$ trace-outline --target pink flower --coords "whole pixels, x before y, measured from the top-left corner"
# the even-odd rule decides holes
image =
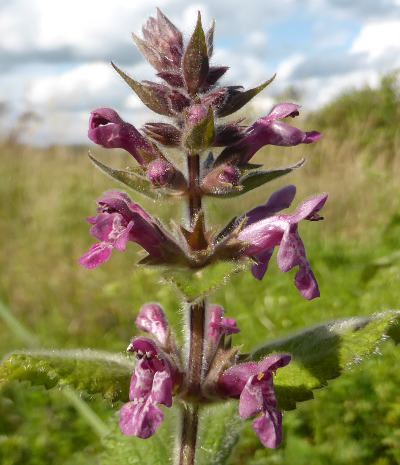
[[[276,448],[281,444],[282,438],[282,413],[276,408],[277,404],[273,381],[273,374],[278,368],[286,366],[291,360],[290,355],[273,355],[265,359],[259,363],[253,362],[237,365],[227,369],[220,377],[218,386],[222,394],[232,397],[239,397],[239,413],[241,418],[249,418],[260,413],[262,415],[253,421],[253,428],[259,437],[264,446],[270,448]]]
[[[232,318],[224,318],[224,310],[221,306],[215,305],[211,305],[208,310],[208,330],[207,339],[209,344],[211,344],[214,349],[216,349],[223,334],[228,335],[239,333],[240,329],[236,325],[236,321]]]
[[[164,418],[164,414],[158,404],[162,404],[168,407],[172,407],[172,393],[175,381],[177,371],[167,356],[158,347],[152,340],[145,338],[138,338],[133,340],[127,350],[131,352],[136,352],[139,361],[136,366],[131,381],[129,397],[131,401],[124,405],[120,412],[120,427],[123,433],[128,436],[136,436],[140,438],[145,439],[154,435]]]
[[[225,149],[220,156],[220,160],[226,160],[232,154],[243,153],[239,164],[244,164],[248,163],[255,153],[265,145],[288,146],[294,146],[303,143],[307,144],[315,142],[322,137],[321,133],[314,131],[308,132],[304,132],[286,123],[279,121],[287,117],[294,117],[298,115],[300,106],[292,103],[283,103],[275,106],[267,116],[259,119],[249,128],[247,134],[239,143]]]
[[[303,220],[316,220],[321,219],[317,212],[323,207],[327,199],[327,195],[319,195],[311,198],[300,205],[295,214],[291,215],[271,215],[281,209],[289,206],[294,196],[295,191],[294,186],[287,186],[273,194],[267,203],[250,211],[245,215],[248,219],[244,227],[239,233],[237,238],[247,244],[242,253],[257,260],[258,264],[253,266],[252,273],[258,279],[262,279],[267,270],[269,261],[272,255],[274,247],[279,246],[279,250],[277,258],[279,268],[282,272],[286,272],[298,265],[298,271],[295,277],[295,284],[303,298],[310,300],[320,295],[317,282],[307,259],[305,249],[298,232],[298,223]]]
[[[110,258],[112,250],[125,251],[128,240],[139,244],[151,255],[157,257],[163,256],[160,246],[165,240],[160,230],[156,228],[151,217],[137,204],[133,203],[127,195],[121,192],[107,192],[98,202],[99,207],[98,210],[99,214],[95,217],[88,217],[87,221],[93,225],[89,233],[101,241],[92,246],[88,252],[81,257],[79,263],[89,269],[95,268],[106,262]]]
[[[168,336],[169,328],[167,318],[165,313],[162,307],[159,304],[151,303],[145,305],[142,307],[138,316],[136,319],[136,324],[139,329],[143,331],[147,332],[151,334],[155,337],[162,347],[166,345]]]
[[[148,140],[143,136],[139,132],[134,126],[122,120],[116,111],[109,108],[100,108],[92,112],[90,118],[88,136],[93,142],[106,148],[121,148],[129,152],[136,159],[139,164],[144,165],[146,164],[138,150],[142,150],[149,154],[153,154],[155,159],[157,155],[155,150]]]

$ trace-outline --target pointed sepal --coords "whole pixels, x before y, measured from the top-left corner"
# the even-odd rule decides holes
[[[196,28],[188,44],[183,57],[182,67],[187,89],[191,95],[195,95],[207,77],[209,70],[209,64],[207,44],[201,21],[201,16],[199,11]]]
[[[237,111],[245,105],[254,97],[258,94],[271,83],[274,79],[276,75],[274,76],[259,86],[249,90],[242,92],[237,89],[233,89],[223,105],[219,108],[217,113],[219,117],[224,117],[229,115]]]
[[[134,91],[140,99],[148,108],[157,113],[166,116],[173,116],[173,113],[166,99],[159,93],[158,93],[148,85],[143,85],[136,81],[130,77],[120,69],[113,63],[111,62],[112,66],[125,81]]]

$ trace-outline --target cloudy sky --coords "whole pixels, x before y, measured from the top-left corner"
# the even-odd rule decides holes
[[[194,4],[183,0],[0,0],[0,107],[3,111],[1,127],[12,126],[20,114],[33,111],[38,117],[24,133],[23,140],[37,144],[86,142],[88,115],[92,109],[105,106],[115,108],[123,118],[139,126],[152,117],[108,64],[111,59],[138,80],[152,78],[152,69],[142,58],[131,40],[130,32],[139,34],[142,23],[160,7],[169,18],[189,36],[195,24],[197,9],[202,12],[204,26],[208,27],[212,19],[216,19],[216,37],[213,63],[232,67],[222,81],[228,84],[257,85],[277,71],[277,80],[256,99],[261,115],[268,113],[273,97],[293,85],[300,93],[304,109],[314,109],[324,104],[346,88],[376,84],[383,73],[400,67],[400,0],[239,0],[204,0]]]

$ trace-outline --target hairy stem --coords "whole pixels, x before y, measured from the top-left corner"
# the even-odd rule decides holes
[[[201,387],[203,364],[205,333],[206,305],[204,300],[191,304],[189,308],[189,347],[187,377],[187,392],[189,399],[192,399],[192,403],[186,403],[183,409],[180,452],[179,459],[179,465],[194,465],[195,463],[197,432],[198,430],[198,412],[199,408],[196,399],[201,395]],[[199,155],[188,156],[188,177],[189,181],[188,204],[190,225],[193,225],[202,208],[201,195],[199,183],[200,177],[200,159]]]
[[[194,224],[193,223],[196,217],[202,208],[201,196],[200,189],[199,181],[200,177],[200,158],[198,154],[196,155],[188,156],[187,160],[188,170],[188,176],[189,190],[188,194],[189,212],[190,224]]]
[[[188,405],[183,406],[182,426],[181,439],[181,444],[179,462],[180,465],[195,465],[195,458],[196,444],[198,425],[198,406]]]

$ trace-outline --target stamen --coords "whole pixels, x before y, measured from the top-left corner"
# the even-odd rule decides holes
[[[263,379],[264,375],[265,376],[263,372],[262,372],[258,374],[257,378],[259,381]]]

